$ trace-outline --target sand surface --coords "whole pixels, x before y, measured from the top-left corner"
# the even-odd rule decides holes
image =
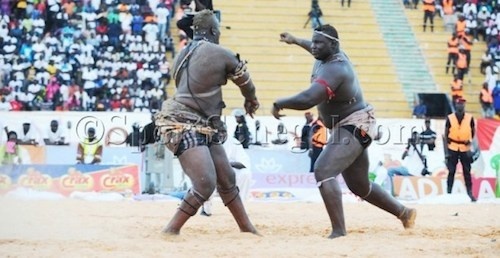
[[[228,210],[219,202],[214,202],[214,214],[210,217],[197,215],[187,222],[178,238],[167,240],[161,236],[160,231],[176,210],[178,201],[90,201],[70,199],[56,200],[18,200],[0,197],[0,257],[500,257],[500,203],[442,204],[409,204],[418,210],[416,229],[404,231],[399,219],[366,203],[348,203],[344,204],[348,236],[332,240],[325,238],[331,233],[328,218],[322,203],[291,202],[287,203],[249,201],[246,205],[250,218],[263,236],[259,237],[246,233],[240,233]]]

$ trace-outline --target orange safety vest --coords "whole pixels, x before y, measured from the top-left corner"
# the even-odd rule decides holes
[[[465,36],[466,21],[465,20],[463,21],[458,20],[456,23],[456,32],[457,36]]]
[[[451,82],[451,86],[452,96],[463,97],[464,93],[463,91],[462,80],[456,79],[458,80],[454,80]]]
[[[453,53],[458,54],[458,44],[459,46],[458,38],[453,39],[453,37],[449,39],[448,44],[448,53]]]
[[[456,63],[456,67],[460,69],[466,69],[467,67],[467,58],[466,54],[462,53],[459,52],[458,54],[458,58]]]
[[[460,46],[461,44],[464,48],[466,50],[470,51],[472,48],[472,43],[470,39],[469,40],[468,36],[463,36],[461,40],[460,41]]]
[[[313,131],[312,137],[311,138],[312,144],[316,147],[321,148],[326,144],[327,140],[327,132],[326,128],[323,123],[319,120],[316,120],[313,124],[311,129],[312,129],[317,126],[317,130]]]
[[[461,123],[459,123],[455,113],[451,113],[448,117],[450,124],[449,132],[448,137],[451,141],[447,144],[449,149],[455,151],[465,152],[470,150],[470,146],[461,142],[469,141],[473,140],[472,139],[472,129],[470,126],[472,119],[472,115],[465,113]]]
[[[481,98],[482,102],[487,103],[493,103],[493,100],[492,95],[490,91],[483,88],[482,90],[481,88]]]
[[[435,12],[435,0],[423,0],[423,10],[426,11]]]
[[[452,15],[454,11],[453,10],[453,0],[443,0],[443,11],[445,15]]]

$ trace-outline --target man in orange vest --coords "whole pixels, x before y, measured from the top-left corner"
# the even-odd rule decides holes
[[[430,22],[431,33],[434,29],[434,25],[433,21],[435,12],[435,0],[423,0],[424,20],[423,25],[423,29],[424,33],[426,30],[427,20],[431,21]]]
[[[483,82],[483,87],[480,92],[479,99],[483,112],[483,117],[488,118],[492,118],[494,115],[493,100],[492,93],[489,89],[488,84],[487,82]]]
[[[450,83],[451,93],[453,105],[455,108],[455,104],[458,99],[463,98],[464,93],[463,90],[463,84],[461,79],[459,79],[458,75],[455,75],[453,81]]]
[[[462,46],[460,46],[457,60],[456,65],[457,71],[457,75],[459,79],[463,81],[465,74],[469,73],[468,72],[467,56],[465,48]],[[470,82],[470,76],[469,78],[469,84]]]
[[[445,137],[447,144],[446,158],[448,171],[449,171],[447,181],[447,193],[451,194],[455,177],[456,167],[459,159],[462,165],[463,175],[467,192],[472,202],[476,202],[476,198],[473,196],[472,189],[471,168],[472,158],[471,145],[475,132],[475,126],[474,119],[471,114],[465,113],[465,99],[458,99],[456,102],[456,108],[455,112],[449,115],[446,120],[445,133]]]
[[[327,130],[320,118],[318,118],[318,119],[313,122],[312,122],[310,130],[311,139],[310,137],[310,145],[309,156],[311,160],[311,163],[309,172],[314,172],[314,166],[317,159],[321,153],[325,144],[326,144],[327,140]]]
[[[455,72],[456,62],[458,58],[458,52],[459,40],[455,32],[453,32],[451,37],[448,41],[447,43],[448,47],[448,58],[446,66],[446,73],[447,75],[451,64],[452,68],[452,74],[456,73]]]

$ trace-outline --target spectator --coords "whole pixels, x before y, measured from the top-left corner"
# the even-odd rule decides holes
[[[177,21],[177,26],[180,30],[184,31],[188,38],[191,39],[193,38],[193,31],[191,27],[192,26],[194,14],[190,11],[186,11],[184,15],[181,19]],[[213,10],[213,7],[212,0],[194,0],[195,6],[195,8],[194,12],[198,12],[205,9],[212,10]],[[183,4],[185,9],[193,1],[189,0],[187,1],[181,1],[181,4]]]
[[[19,136],[18,141],[19,139],[18,143],[21,145],[35,145],[35,146],[39,144],[39,137],[35,129],[31,126],[31,122],[30,121],[26,121],[22,123],[22,128],[20,131],[17,135]]]
[[[446,120],[445,131],[445,137],[447,145],[445,157],[446,157],[448,171],[447,188],[447,193],[451,194],[455,178],[456,169],[459,159],[461,163],[463,171],[463,175],[467,192],[472,202],[476,202],[476,198],[473,196],[472,189],[471,168],[472,158],[470,154],[471,146],[472,141],[475,135],[475,124],[473,116],[465,112],[465,99],[458,99],[456,102],[456,111],[448,116]]]
[[[309,156],[311,160],[309,172],[313,173],[315,164],[323,149],[327,142],[327,130],[322,121],[319,117],[311,124],[310,135],[310,145]]]
[[[99,139],[96,138],[95,133],[95,128],[91,127],[88,128],[86,137],[78,144],[77,153],[76,160],[77,158],[77,163],[82,164],[99,164],[102,159],[102,145]]]
[[[429,118],[425,118],[425,129],[424,131],[420,133],[421,152],[424,153],[424,146],[427,146],[428,150],[429,151],[433,151],[435,147],[435,142],[437,137],[436,132],[431,129],[430,126],[431,122]]]
[[[236,120],[237,125],[234,134],[234,138],[238,139],[242,145],[244,149],[248,149],[250,144],[250,134],[246,121],[244,113],[244,111],[239,109],[233,110],[233,114]]]
[[[434,24],[435,4],[435,0],[423,0],[423,8],[424,12],[423,25],[423,29],[424,33],[426,31],[427,21],[428,19],[430,23],[431,32],[435,31],[434,30]],[[415,10],[416,8],[416,3],[415,5]]]
[[[313,121],[313,116],[311,112],[307,112],[304,114],[306,121],[306,122],[304,126],[302,127],[301,140],[300,145],[300,149],[304,150],[308,150],[310,147],[310,132]]]
[[[4,146],[0,146],[2,147],[0,153],[1,156],[0,159],[2,165],[11,165],[22,164],[20,152],[18,144],[18,141],[16,132],[12,131],[8,131],[7,127],[4,127],[5,131],[7,134],[8,139]]]
[[[417,118],[422,118],[426,117],[427,113],[427,107],[418,97],[415,101],[415,104],[412,115]]]
[[[498,119],[500,119],[500,84],[497,84],[493,90],[492,92],[493,102],[493,107],[494,107],[497,118]]]
[[[487,82],[483,82],[483,87],[480,92],[479,96],[479,100],[482,108],[482,113],[483,117],[487,118],[491,118],[493,117],[495,112],[493,106],[493,99],[492,92],[489,90]]]
[[[458,54],[459,40],[455,32],[453,32],[451,37],[448,41],[447,46],[448,44],[448,58],[446,66],[446,74],[448,74],[450,66],[452,67],[452,74],[456,74],[455,73],[456,62],[458,58]]]
[[[0,111],[9,111],[11,110],[11,106],[10,103],[7,102],[4,96],[0,96]]]
[[[450,85],[451,85],[451,97],[452,95],[453,106],[455,106],[456,100],[459,99],[463,98],[464,94],[463,89],[463,85],[462,81],[459,77],[458,75],[455,75],[453,80]]]
[[[140,127],[138,123],[134,123],[132,126],[132,132],[128,134],[127,138],[126,139],[126,145],[128,146],[135,147],[139,147],[141,143],[141,138]]]
[[[68,145],[65,140],[65,136],[62,127],[59,126],[59,122],[56,120],[52,120],[50,123],[50,127],[47,131],[46,138],[44,138],[44,141],[46,145]]]

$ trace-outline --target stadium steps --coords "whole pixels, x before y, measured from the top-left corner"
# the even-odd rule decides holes
[[[446,31],[442,18],[435,16],[434,21],[434,32],[431,33],[428,26],[427,32],[423,32],[422,24],[423,22],[423,11],[420,9],[416,10],[412,9],[405,9],[405,14],[408,18],[408,20],[415,35],[418,44],[427,61],[427,66],[435,81],[437,90],[442,93],[445,93],[450,99],[450,84],[453,79],[451,68],[447,75],[445,71],[447,58],[447,42],[451,35],[451,31]],[[464,93],[467,100],[467,105],[466,110],[471,113],[477,118],[481,117],[481,107],[479,103],[479,93],[484,81],[484,76],[479,72],[480,63],[482,55],[486,49],[486,44],[480,41],[474,43],[471,54],[470,75],[470,79],[471,83],[468,82],[468,76],[464,77]]]
[[[270,111],[273,101],[277,98],[292,95],[307,88],[310,84],[309,80],[314,60],[307,52],[296,46],[289,46],[279,41],[280,32],[288,31],[298,37],[311,38],[311,28],[309,24],[303,29],[310,7],[310,1],[298,0],[242,0],[238,1],[226,0],[220,0],[215,3],[215,8],[221,10],[221,45],[230,49],[248,61],[248,67],[258,91],[258,96],[262,104],[256,114],[261,115],[270,115]],[[321,1],[320,6],[324,14],[323,18],[325,22],[333,25],[338,29],[342,48],[349,56],[357,72],[364,91],[365,99],[374,106],[378,117],[410,117],[411,113],[395,69],[388,52],[372,10],[369,1],[353,2],[351,8],[341,8],[337,1]],[[242,107],[243,100],[238,89],[231,81],[222,89],[227,107],[223,114],[230,114],[232,109]],[[303,115],[304,111],[294,111],[286,110],[287,115]],[[172,31],[176,31],[174,21]],[[173,92],[171,84],[169,93]],[[394,104],[388,104],[390,99]]]
[[[409,106],[412,107],[415,98],[415,94],[421,92],[437,92],[436,87],[433,79],[427,67],[425,57],[419,47],[407,18],[402,8],[401,0],[372,0],[371,2],[381,30],[388,48],[391,57],[395,67]]]

